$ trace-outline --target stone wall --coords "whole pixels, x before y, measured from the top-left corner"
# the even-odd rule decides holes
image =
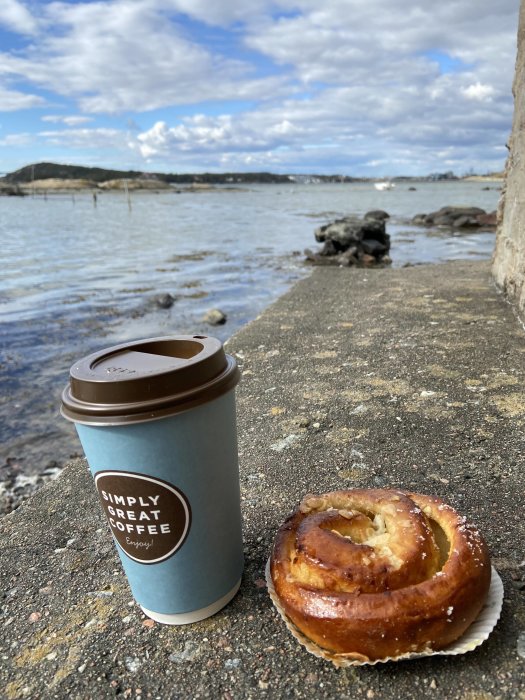
[[[492,270],[496,283],[515,306],[521,318],[525,321],[525,0],[521,1],[518,35],[518,50],[513,90],[515,104],[512,131],[509,143],[509,155],[506,166],[505,185],[499,209],[499,221]]]

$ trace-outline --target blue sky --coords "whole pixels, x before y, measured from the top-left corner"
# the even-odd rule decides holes
[[[0,172],[8,172],[32,162],[47,161],[150,171],[190,172],[209,171],[268,171],[290,173],[340,173],[357,176],[418,175],[450,170],[459,174],[502,170],[514,111],[511,89],[515,63],[519,0],[404,0],[402,4],[384,0],[214,0],[0,0]]]

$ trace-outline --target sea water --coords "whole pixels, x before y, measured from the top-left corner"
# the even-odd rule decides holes
[[[461,259],[489,259],[494,245],[494,232],[455,233],[443,230],[429,230],[409,224],[415,214],[432,212],[445,205],[478,206],[490,212],[496,208],[500,194],[498,183],[460,182],[400,183],[392,190],[379,192],[369,183],[263,185],[195,191],[131,194],[129,201],[123,193],[99,193],[96,202],[90,193],[60,194],[0,198],[0,483],[3,469],[15,460],[24,474],[39,473],[51,459],[62,463],[80,448],[73,430],[58,415],[61,388],[67,383],[69,366],[79,356],[125,340],[179,333],[208,333],[224,340],[257,315],[297,280],[312,271],[304,262],[304,248],[318,249],[313,233],[318,226],[345,215],[362,215],[372,209],[384,209],[391,215],[386,228],[391,236],[393,266]],[[225,326],[209,327],[202,320],[205,311],[218,306],[228,317]],[[168,293],[175,299],[170,309],[159,308],[157,297]]]

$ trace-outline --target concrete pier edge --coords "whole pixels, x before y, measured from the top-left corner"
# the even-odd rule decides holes
[[[60,477],[0,522],[1,615],[0,620],[0,698],[24,698],[292,698],[422,698],[470,700],[525,699],[525,557],[523,552],[525,331],[494,286],[488,262],[456,262],[439,265],[383,270],[317,268],[229,341],[226,347],[238,360],[244,376],[238,390],[238,425],[246,567],[240,591],[226,608],[210,619],[184,627],[166,627],[148,620],[131,598],[84,460],[71,462]],[[490,547],[493,564],[503,579],[505,594],[501,619],[490,638],[478,649],[462,656],[440,657],[370,667],[338,669],[306,652],[291,636],[274,609],[265,588],[264,570],[276,529],[305,493],[339,488],[388,486],[437,494],[478,525]]]

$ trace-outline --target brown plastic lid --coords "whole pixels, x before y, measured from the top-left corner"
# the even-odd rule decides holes
[[[182,412],[214,399],[230,390],[238,383],[240,376],[235,359],[225,353],[221,341],[205,336],[171,336],[150,339],[118,345],[92,354],[78,361],[70,368],[70,384],[63,390],[61,412],[65,418],[76,422],[94,425],[114,425],[148,421]]]

